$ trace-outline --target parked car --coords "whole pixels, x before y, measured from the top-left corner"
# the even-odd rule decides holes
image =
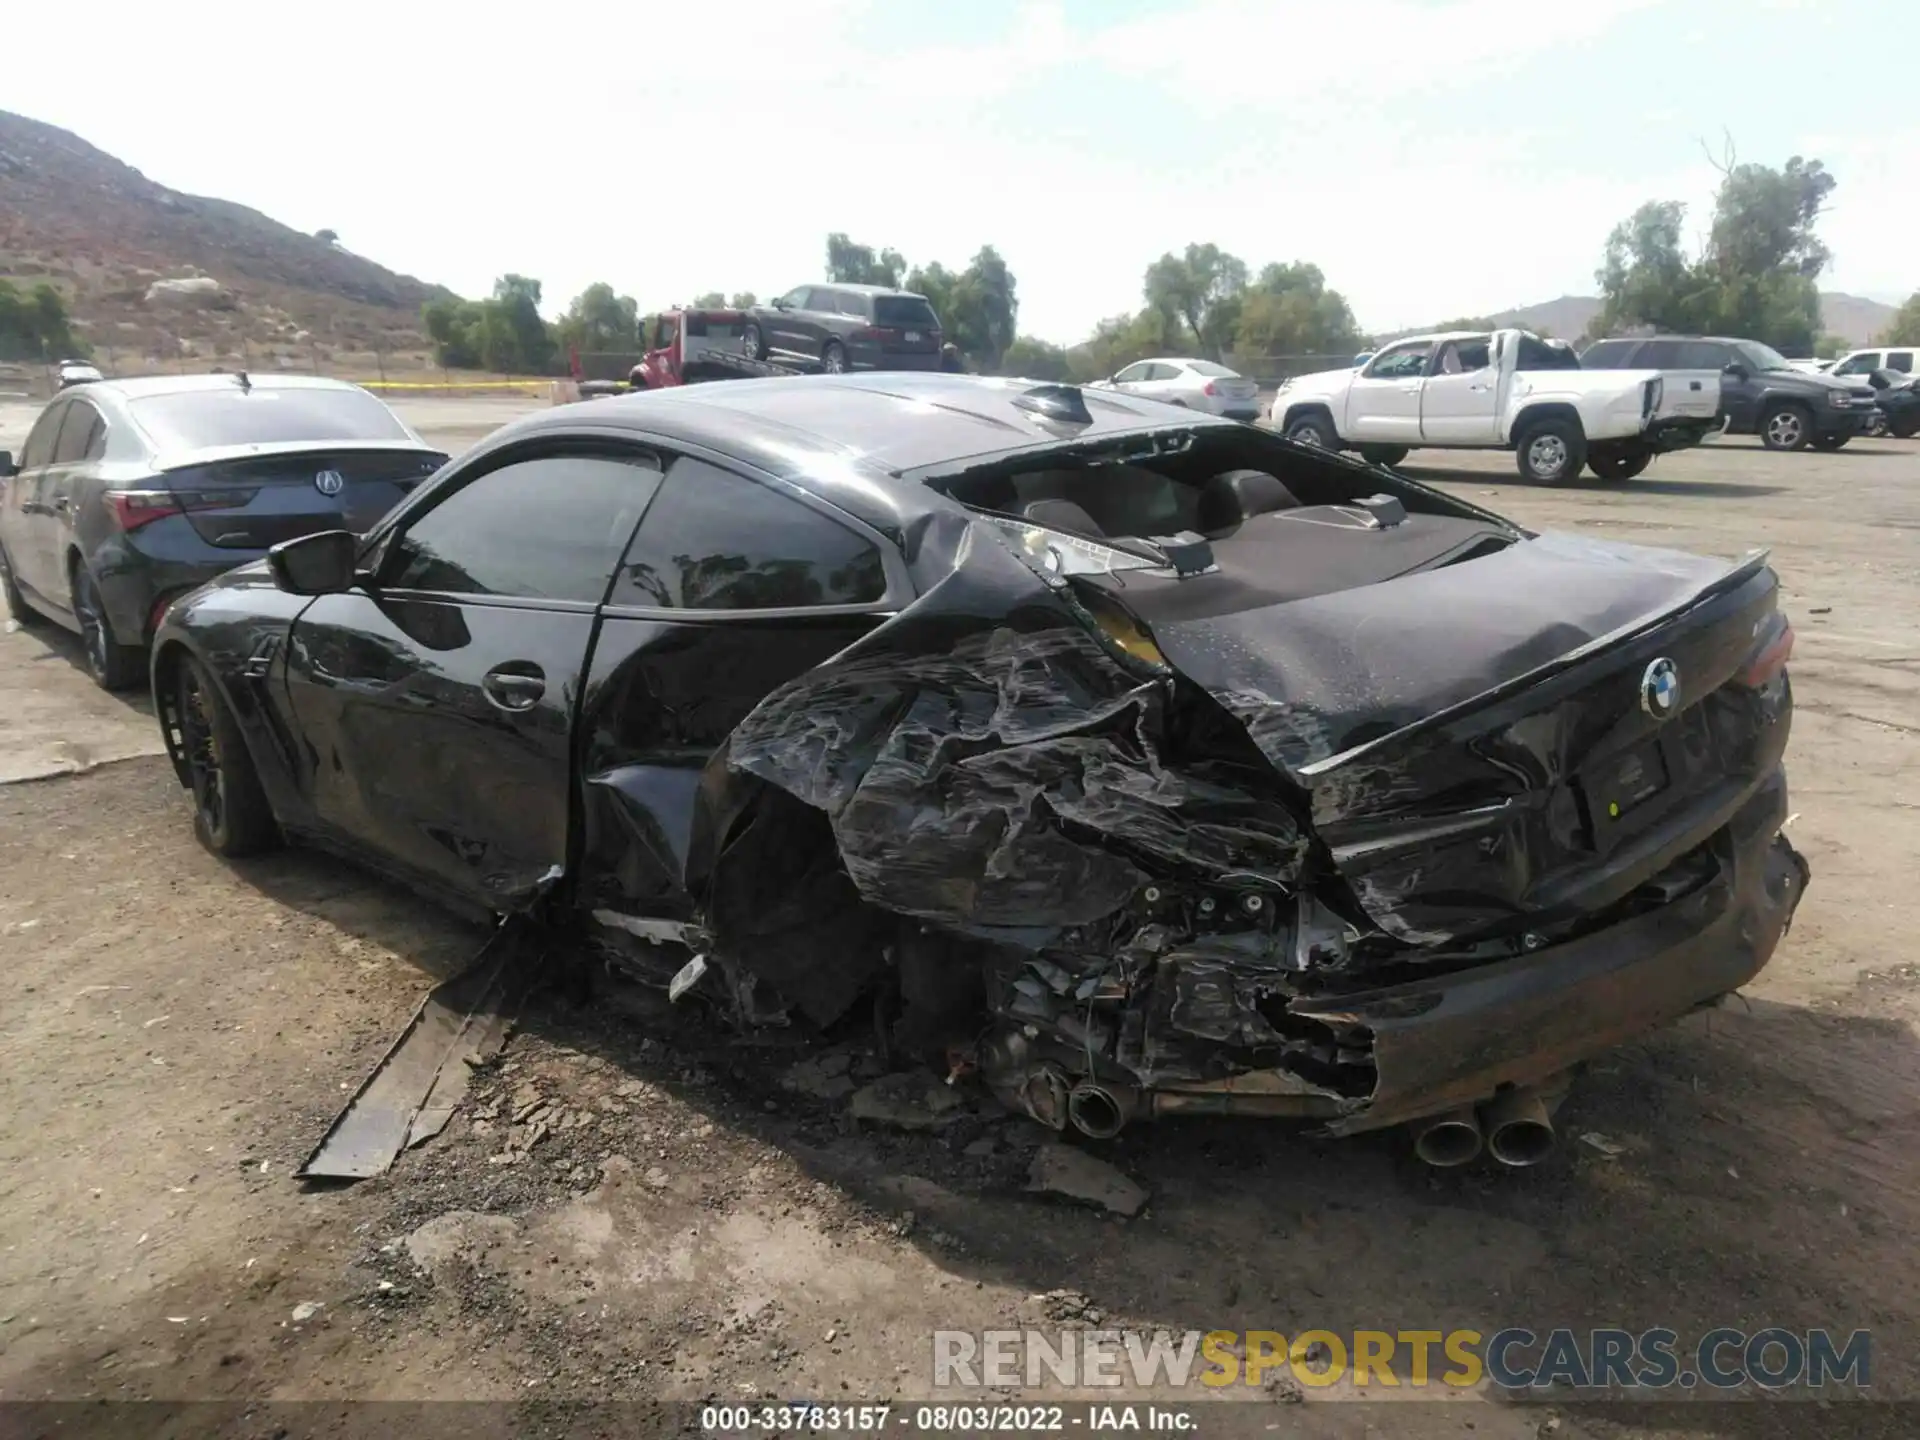
[[[1857,350],[1832,363],[1830,372],[1836,376],[1865,377],[1877,371],[1885,369],[1911,375],[1916,372],[1916,355],[1920,353],[1920,346],[1896,346]]]
[[[796,378],[661,390],[543,411],[504,427],[404,500],[363,538],[336,531],[289,540],[172,606],[150,672],[163,735],[203,843],[224,856],[313,839],[462,906],[576,928],[623,968],[729,1016],[827,1026],[869,1008],[894,1036],[1047,1125],[1109,1136],[1133,1118],[1188,1111],[1296,1117],[1344,1134],[1411,1121],[1429,1161],[1538,1161],[1551,1145],[1550,1103],[1570,1066],[1737,989],[1773,954],[1809,877],[1784,835],[1791,633],[1764,556],[1729,562],[1523,529],[1458,497],[1229,421],[1111,392],[938,374]]]
[[[57,366],[57,390],[64,390],[74,385],[94,382],[103,379],[102,372],[90,363],[73,360],[62,360]]]
[[[1920,376],[1882,368],[1864,377],[1877,394],[1878,423],[1870,428],[1870,434],[1889,433],[1898,438],[1911,438],[1920,432]]]
[[[18,458],[0,451],[0,579],[10,612],[24,625],[51,621],[80,633],[93,679],[107,689],[123,689],[144,681],[146,644],[170,600],[284,539],[342,526],[363,531],[444,460],[371,393],[344,382],[306,377],[252,378],[237,374],[98,380],[61,392],[36,421]]]
[[[1283,382],[1268,412],[1273,426],[1298,443],[1330,449],[1357,449],[1370,463],[1395,466],[1414,448],[1510,449],[1524,478],[1539,484],[1563,484],[1575,478],[1584,465],[1603,480],[1625,480],[1641,473],[1658,453],[1697,444],[1712,432],[1719,377],[1712,371],[1663,376],[1652,368],[1630,375],[1585,373],[1570,347],[1515,329],[1409,337],[1382,348],[1365,366],[1294,378]]]
[[[1582,353],[1582,364],[1591,369],[1675,368],[1719,371],[1722,413],[1729,433],[1758,435],[1767,448],[1836,450],[1872,426],[1876,393],[1858,378],[1809,373],[1797,368],[1771,347],[1751,340],[1663,335],[1654,337],[1599,340]]]
[[[871,370],[940,371],[945,333],[928,298],[912,292],[868,285],[821,284],[798,287],[768,304],[747,310],[741,332],[745,353],[756,361],[771,358],[813,363],[826,373]]]
[[[1234,419],[1251,420],[1259,418],[1258,385],[1229,368],[1208,360],[1176,357],[1146,359],[1126,367],[1093,387],[1124,392]]]

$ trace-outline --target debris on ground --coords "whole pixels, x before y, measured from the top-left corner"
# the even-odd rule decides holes
[[[1148,1192],[1112,1165],[1074,1147],[1054,1141],[1036,1151],[1028,1173],[1028,1191],[1054,1194],[1100,1206],[1110,1212],[1130,1217],[1136,1215],[1149,1199]]]
[[[1611,1159],[1626,1153],[1626,1147],[1615,1142],[1605,1135],[1596,1131],[1588,1131],[1580,1136],[1581,1143],[1596,1151],[1604,1157]]]
[[[301,1302],[295,1306],[292,1312],[292,1319],[294,1323],[303,1323],[316,1317],[324,1307],[322,1302]]]
[[[802,1060],[790,1067],[780,1078],[781,1088],[811,1098],[829,1101],[839,1101],[852,1094],[857,1085],[851,1074],[854,1057],[847,1051],[835,1051]]]
[[[962,1118],[969,1106],[961,1092],[926,1071],[885,1075],[852,1095],[851,1112],[854,1119],[908,1131],[936,1131]]]

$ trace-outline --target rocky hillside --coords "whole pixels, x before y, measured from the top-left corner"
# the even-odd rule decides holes
[[[319,238],[300,233],[240,204],[173,192],[69,132],[0,110],[0,274],[24,288],[48,279],[66,295],[78,329],[116,369],[223,362],[267,368],[347,370],[416,363],[427,347],[420,320],[421,305],[447,291],[394,272]]]

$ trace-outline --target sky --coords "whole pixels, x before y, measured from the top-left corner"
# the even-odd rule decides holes
[[[637,0],[545,7],[434,0],[335,0],[299,7],[198,0],[98,0],[84,9],[87,42],[76,51],[76,12],[53,4],[18,5],[6,20],[0,106],[65,127],[173,189],[246,203],[301,230],[334,229],[352,251],[471,296],[508,270],[539,277],[550,312],[598,279],[656,309],[714,289],[772,295],[821,276],[828,231],[955,268],[992,243],[1017,275],[1022,331],[1071,344],[1101,319],[1139,306],[1142,271],[1163,252],[1210,240],[1249,262],[1311,260],[1349,300],[1364,330],[1387,331],[1592,291],[1608,229],[1648,198],[1687,201],[1690,232],[1704,234],[1717,177],[1707,151],[1778,165],[1793,153],[1821,159],[1840,181],[1820,230],[1835,255],[1822,287],[1896,301],[1920,287],[1920,112],[1908,101],[1913,0],[744,0]]]

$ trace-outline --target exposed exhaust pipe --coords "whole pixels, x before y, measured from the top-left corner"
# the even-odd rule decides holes
[[[1506,1091],[1483,1107],[1480,1119],[1486,1134],[1488,1151],[1496,1161],[1508,1167],[1519,1168],[1535,1165],[1546,1159],[1554,1148],[1556,1135],[1546,1097],[1537,1088],[1523,1087]]]
[[[1471,1107],[1462,1107],[1456,1110],[1412,1122],[1414,1151],[1422,1161],[1437,1168],[1448,1168],[1470,1163],[1482,1149],[1482,1132],[1479,1120]]]
[[[1130,1087],[1109,1085],[1084,1079],[1069,1092],[1067,1107],[1068,1117],[1073,1126],[1083,1134],[1093,1139],[1110,1139],[1119,1133],[1134,1115],[1138,1107],[1138,1096]]]

